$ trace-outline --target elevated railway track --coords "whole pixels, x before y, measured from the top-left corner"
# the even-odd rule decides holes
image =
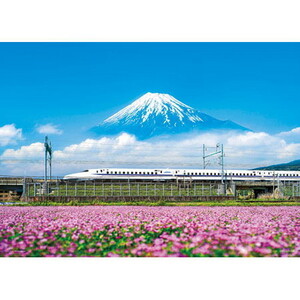
[[[72,181],[57,177],[47,181],[46,186],[43,177],[18,177],[0,176],[0,202],[15,199],[36,199],[40,197],[63,198],[85,197],[90,200],[98,198],[107,199],[134,199],[151,198],[155,199],[159,197],[167,199],[188,199],[212,199],[229,199],[236,198],[247,195],[252,198],[258,198],[263,194],[272,194],[276,193],[285,197],[295,198],[300,197],[300,181],[281,181],[277,180],[269,181],[254,181],[248,180],[234,181],[226,180],[223,185],[221,180],[215,180],[195,181],[188,177],[181,180],[175,180],[167,182],[163,181],[131,180],[110,180],[106,179],[98,180],[81,180]]]

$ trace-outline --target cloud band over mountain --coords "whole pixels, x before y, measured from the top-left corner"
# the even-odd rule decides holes
[[[213,147],[218,143],[223,143],[225,151],[225,168],[253,168],[287,161],[297,159],[300,151],[300,143],[289,143],[279,134],[273,135],[263,132],[230,132],[212,132],[195,135],[189,134],[178,135],[172,140],[153,139],[146,141],[137,140],[135,136],[125,133],[112,137],[104,137],[97,139],[87,139],[77,144],[72,144],[60,150],[54,150],[53,167],[54,174],[61,175],[87,168],[117,167],[155,167],[202,168],[202,144]],[[7,149],[0,157],[1,168],[8,174],[24,175],[24,171],[28,175],[43,175],[43,143],[33,143],[15,150]],[[218,162],[212,160],[209,167],[219,168]]]

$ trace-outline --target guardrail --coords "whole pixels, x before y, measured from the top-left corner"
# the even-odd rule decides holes
[[[3,177],[5,178],[0,178],[0,185],[23,185],[24,181],[24,178],[7,178]]]

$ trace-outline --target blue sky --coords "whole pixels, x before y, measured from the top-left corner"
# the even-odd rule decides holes
[[[300,89],[300,43],[295,43],[0,43],[0,94],[1,108],[0,127],[14,123],[17,128],[22,128],[22,138],[14,145],[9,144],[0,146],[0,154],[8,148],[15,148],[43,140],[44,134],[38,133],[37,127],[51,123],[64,133],[53,135],[51,138],[58,149],[73,143],[79,143],[86,138],[95,138],[88,129],[147,92],[169,93],[179,100],[201,111],[223,120],[229,119],[255,131],[275,134],[299,127]]]

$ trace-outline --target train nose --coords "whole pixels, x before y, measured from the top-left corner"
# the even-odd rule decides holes
[[[64,175],[63,179],[72,179],[77,178],[73,175],[75,174],[70,174],[65,176]]]

